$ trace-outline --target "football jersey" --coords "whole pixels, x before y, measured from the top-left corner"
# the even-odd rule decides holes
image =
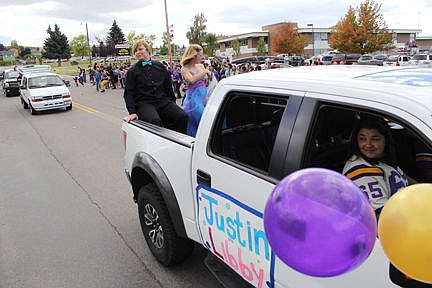
[[[407,177],[399,167],[395,168],[382,162],[372,164],[357,155],[353,155],[346,163],[343,170],[343,174],[350,179],[364,191],[367,196],[372,207],[375,210],[382,207],[387,202],[390,197],[400,189],[406,187],[408,183]]]

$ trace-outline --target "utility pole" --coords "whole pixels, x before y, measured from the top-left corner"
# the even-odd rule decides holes
[[[86,24],[86,34],[88,47],[89,53],[90,66],[92,62],[92,54],[91,52],[89,39],[88,28],[87,21]]]
[[[171,47],[170,34],[168,20],[167,5],[166,0],[164,0],[165,8],[166,27],[167,35],[168,53],[169,59],[170,70],[172,71],[172,58]]]

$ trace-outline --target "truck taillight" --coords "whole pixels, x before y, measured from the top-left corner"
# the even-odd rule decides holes
[[[64,99],[71,98],[71,95],[64,95],[62,98]]]
[[[396,62],[396,66],[400,66],[400,62]]]
[[[124,130],[123,133],[123,138],[122,136],[123,140],[123,143],[125,151],[126,151],[126,144],[127,138],[127,134]]]

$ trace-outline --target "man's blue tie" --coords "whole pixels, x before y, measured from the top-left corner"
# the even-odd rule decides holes
[[[152,65],[152,61],[150,60],[148,61],[143,61],[142,64],[143,68],[144,67],[148,65],[152,66],[150,65]]]

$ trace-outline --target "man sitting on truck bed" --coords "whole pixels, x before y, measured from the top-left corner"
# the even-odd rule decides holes
[[[150,58],[151,54],[151,46],[143,40],[138,40],[133,47],[134,55],[139,61],[128,70],[126,77],[126,85],[124,93],[124,97],[129,115],[124,120],[128,122],[135,119],[139,119],[159,126],[170,124],[173,130],[186,134],[187,120],[187,115],[175,102],[176,99],[172,88],[171,77],[164,65],[156,61],[152,62]]]

